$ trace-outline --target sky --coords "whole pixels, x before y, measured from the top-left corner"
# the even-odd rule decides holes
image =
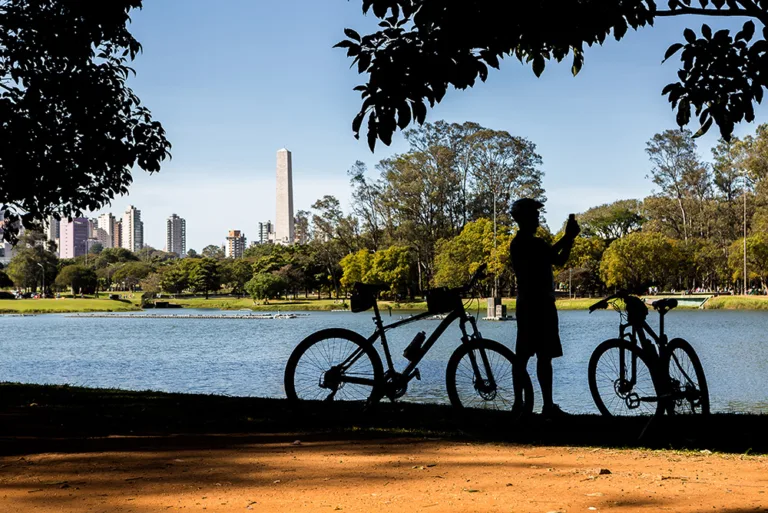
[[[254,241],[259,221],[275,220],[275,171],[277,150],[286,146],[293,154],[294,209],[306,210],[323,195],[335,195],[347,209],[351,190],[346,172],[358,159],[366,163],[374,177],[376,162],[409,149],[399,132],[389,148],[380,143],[372,154],[363,138],[355,140],[350,125],[360,106],[359,94],[351,89],[365,81],[342,50],[331,47],[342,39],[345,26],[368,34],[375,29],[376,18],[362,15],[361,0],[217,0],[146,0],[143,10],[132,12],[131,32],[143,44],[143,53],[131,64],[137,73],[128,83],[163,125],[173,146],[171,159],[154,175],[136,169],[129,196],[118,197],[101,211],[121,216],[129,204],[141,209],[146,243],[161,250],[165,242],[165,221],[173,212],[187,220],[187,247],[199,251],[208,244],[222,244],[229,229],[239,229]],[[488,80],[467,91],[450,90],[441,104],[428,112],[427,121],[473,122],[532,140],[542,158],[547,203],[545,216],[550,227],[559,227],[568,214],[620,199],[645,197],[653,191],[645,143],[656,133],[675,127],[675,114],[660,90],[675,79],[679,61],[674,58],[661,65],[667,46],[681,40],[686,25],[698,29],[704,21],[717,28],[737,26],[739,20],[688,18],[658,20],[656,26],[629,33],[623,40],[588,49],[584,68],[576,78],[570,74],[570,62],[548,64],[543,76],[537,79],[528,66],[510,58],[502,62],[501,70],[492,70]],[[699,154],[708,161],[719,135],[716,127],[699,140]],[[737,126],[736,135],[749,135],[768,118],[768,110],[758,106],[756,122]]]

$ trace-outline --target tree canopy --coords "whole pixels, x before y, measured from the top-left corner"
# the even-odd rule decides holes
[[[101,2],[76,2],[56,0],[2,0],[0,4],[0,165],[0,218],[21,219],[26,228],[41,223],[50,215],[60,218],[81,216],[84,210],[96,211],[116,196],[126,194],[132,181],[132,169],[136,167],[150,173],[159,171],[161,162],[169,157],[170,145],[161,126],[125,82],[133,71],[129,66],[141,50],[141,44],[128,32],[129,12],[142,6],[142,0],[112,0]],[[14,240],[19,228],[11,222],[2,235],[7,240]]]
[[[360,74],[367,75],[367,82],[356,87],[364,101],[352,125],[357,138],[367,116],[367,140],[372,151],[378,139],[388,146],[397,128],[404,129],[412,122],[424,123],[428,109],[443,99],[449,87],[465,89],[487,79],[490,68],[499,68],[501,59],[511,57],[530,65],[536,77],[543,74],[547,61],[571,59],[573,75],[578,74],[584,63],[584,47],[604,43],[610,36],[620,41],[629,30],[651,26],[660,17],[701,15],[716,18],[736,16],[748,19],[735,35],[728,29],[714,31],[707,23],[701,26],[699,35],[691,28],[684,29],[682,42],[673,44],[662,57],[666,60],[679,53],[681,65],[676,81],[666,86],[662,92],[677,112],[677,122],[682,128],[695,115],[700,126],[697,134],[705,133],[715,123],[719,126],[722,137],[728,141],[737,122],[754,120],[754,103],[761,103],[768,76],[763,72],[768,54],[767,29],[756,32],[755,20],[764,26],[768,20],[768,0],[669,0],[658,4],[653,0],[551,0],[452,2],[441,0],[362,0],[362,10],[380,19],[380,31],[362,36],[348,27],[344,32],[347,38],[336,45],[346,50]]]

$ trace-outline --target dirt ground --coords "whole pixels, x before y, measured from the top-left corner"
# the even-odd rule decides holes
[[[87,443],[66,450],[0,457],[0,510],[4,513],[136,512],[141,513],[180,510],[226,512],[269,511],[430,512],[571,512],[612,511],[739,512],[768,511],[768,457],[713,454],[707,451],[690,452],[549,447],[461,442],[436,439],[339,440],[306,439],[298,441],[291,435],[261,435],[248,437],[239,444],[217,444],[214,436],[191,444],[145,442],[140,438],[111,437],[91,446]]]

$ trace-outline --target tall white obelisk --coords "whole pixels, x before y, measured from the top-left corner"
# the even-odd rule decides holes
[[[277,151],[276,203],[275,242],[279,244],[290,245],[294,243],[294,223],[293,200],[292,175],[292,157],[291,152],[284,148]]]

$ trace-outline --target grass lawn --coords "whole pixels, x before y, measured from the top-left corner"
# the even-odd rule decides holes
[[[115,312],[140,310],[139,306],[133,302],[111,300],[104,298],[88,298],[82,299],[78,298],[42,299],[0,300],[0,313],[8,314],[25,313],[63,313],[86,312]]]
[[[704,304],[704,309],[710,309],[741,310],[768,310],[768,296],[719,296],[712,298]]]

